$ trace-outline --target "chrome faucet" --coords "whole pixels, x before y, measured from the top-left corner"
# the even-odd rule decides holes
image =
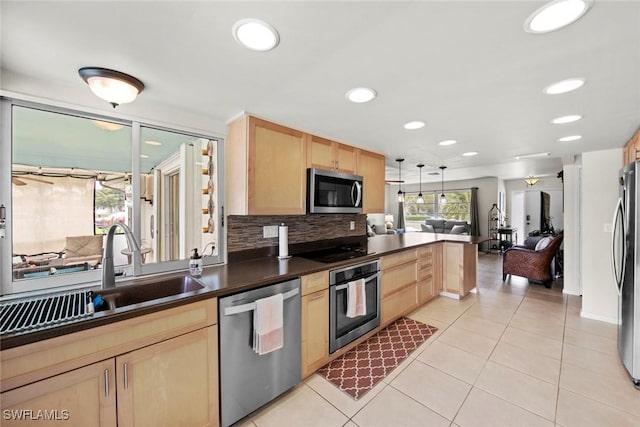
[[[113,257],[113,241],[116,229],[119,227],[123,230],[127,239],[129,248],[131,251],[131,259],[134,260],[140,253],[140,247],[129,227],[123,223],[117,222],[109,228],[103,257],[102,274],[102,289],[109,289],[115,287],[115,275]]]

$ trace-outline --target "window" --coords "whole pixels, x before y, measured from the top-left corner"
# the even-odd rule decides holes
[[[440,191],[427,192],[423,192],[424,203],[420,204],[416,203],[418,193],[414,192],[405,194],[405,222],[407,229],[421,230],[420,224],[427,219],[442,219],[451,220],[470,221],[470,212],[471,190],[459,190],[455,191],[445,191],[446,201],[444,204],[440,203]]]

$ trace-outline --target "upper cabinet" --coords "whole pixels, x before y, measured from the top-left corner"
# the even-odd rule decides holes
[[[227,165],[228,205],[229,214],[242,215],[284,215],[305,213],[306,177],[306,153],[305,134],[299,131],[249,116],[245,116],[229,124]]]
[[[319,168],[355,174],[363,176],[363,213],[384,213],[385,175],[385,159],[383,155],[362,150],[250,116],[243,116],[229,124],[226,155],[228,215],[305,215],[306,205],[306,168]]]
[[[632,138],[628,142],[625,146],[623,153],[623,164],[626,165],[640,159],[640,130],[638,130]]]
[[[312,168],[317,168],[328,169],[346,173],[356,173],[357,163],[357,149],[353,147],[312,135],[308,135],[307,144],[307,167]]]
[[[362,150],[358,150],[358,164],[357,173],[363,177],[363,213],[385,213],[385,157],[379,154]]]

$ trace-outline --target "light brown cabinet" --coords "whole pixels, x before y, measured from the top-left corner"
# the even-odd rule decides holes
[[[59,410],[57,415],[64,416],[60,411],[68,410],[69,421],[38,422],[38,425],[103,426],[164,426],[187,425],[217,426],[219,422],[218,396],[217,299],[207,300],[169,309],[1,351],[0,356],[2,363],[2,410],[22,409],[34,411],[38,409]],[[17,425],[32,425],[28,422]]]
[[[418,304],[417,299],[417,253],[416,249],[410,249],[381,257],[381,326],[383,327],[399,317],[411,311],[416,308]]]
[[[88,426],[113,427],[117,426],[116,417],[115,360],[110,359],[80,368],[43,380],[2,393],[3,426],[58,425],[83,427]]]
[[[357,173],[363,177],[363,213],[385,213],[385,157],[379,154],[363,150],[359,150],[358,157],[358,164]]]
[[[635,134],[627,143],[624,148],[623,155],[623,165],[626,165],[640,159],[640,129]]]
[[[117,389],[118,426],[152,427],[163,426],[169,427],[178,425],[209,426],[218,425],[218,372],[217,326],[203,329],[116,357],[116,365],[118,370]]]
[[[439,243],[421,247],[417,249],[417,297],[419,305],[423,304],[432,299],[440,293],[442,289],[442,244]]]
[[[227,177],[228,213],[238,215],[275,215],[304,214],[306,201],[306,151],[305,134],[299,131],[249,116],[243,116],[230,124],[227,139]]]
[[[329,361],[329,292],[328,288],[329,278],[329,270],[306,275],[301,277],[301,330],[302,378],[309,376]]]
[[[307,135],[307,167],[312,168],[319,168],[333,170],[346,173],[356,173],[356,168],[357,148],[312,135]]]
[[[468,294],[476,285],[477,255],[477,245],[469,244],[445,242],[443,248],[443,290],[448,293],[462,297]]]

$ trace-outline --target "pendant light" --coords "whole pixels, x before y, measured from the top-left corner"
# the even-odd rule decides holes
[[[141,81],[134,77],[124,73],[110,69],[95,67],[83,67],[78,70],[79,75],[89,86],[92,92],[97,96],[107,101],[115,108],[117,105],[132,102],[136,97],[140,93],[144,90],[144,85]]]
[[[401,166],[402,162],[406,159],[402,158],[399,158],[395,160],[398,162],[399,166],[399,190],[397,194],[398,196],[398,202],[404,202],[404,194],[401,187],[402,182],[401,173]]]
[[[419,168],[420,176],[419,180],[420,178],[419,184],[420,182],[420,188],[418,196],[415,203],[422,204],[424,203],[424,199],[423,195],[421,191],[421,172],[422,168],[426,165],[422,164],[418,164],[417,167]]]
[[[443,165],[443,166],[438,167],[441,169],[441,183],[442,181],[440,200],[440,204],[445,204],[446,202],[446,197],[444,193],[444,172],[447,167]]]

